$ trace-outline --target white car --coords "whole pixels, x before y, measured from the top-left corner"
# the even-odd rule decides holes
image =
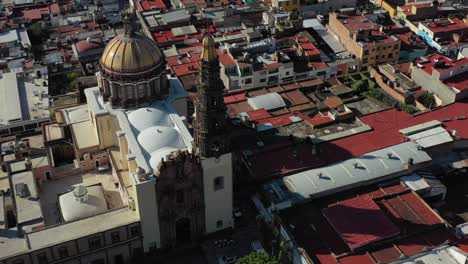
[[[236,256],[231,257],[227,256],[218,256],[217,261],[218,259],[218,264],[230,264],[235,263],[235,261],[239,258]]]
[[[266,252],[261,243],[259,242],[261,241],[256,240],[251,242],[251,247],[254,252],[259,253],[266,253]]]

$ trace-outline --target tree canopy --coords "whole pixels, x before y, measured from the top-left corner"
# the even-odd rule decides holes
[[[236,264],[279,264],[279,262],[272,256],[266,253],[252,253],[250,254],[245,256],[239,259],[234,263]]]

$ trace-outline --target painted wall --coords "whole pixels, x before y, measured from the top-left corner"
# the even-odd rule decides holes
[[[224,154],[218,158],[212,158],[202,159],[205,201],[205,211],[206,233],[212,233],[233,226],[232,210],[233,202],[233,184],[232,153]],[[224,177],[224,188],[215,191],[214,184],[215,178],[220,176]],[[217,225],[217,221],[222,221],[222,226]]]
[[[156,190],[155,185],[157,179],[153,178],[145,182],[139,183],[135,185],[136,201],[135,200],[136,209],[139,214],[140,219],[141,223],[141,230],[144,235],[143,240],[143,248],[145,252],[148,252],[155,242],[157,247],[161,246],[160,234],[159,225],[158,208],[156,196]]]

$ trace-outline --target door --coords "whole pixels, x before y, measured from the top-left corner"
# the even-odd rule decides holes
[[[176,241],[178,246],[181,245],[186,244],[191,242],[191,240],[190,219],[188,218],[182,218],[176,221]]]

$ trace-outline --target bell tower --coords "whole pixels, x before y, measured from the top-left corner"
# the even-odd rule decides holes
[[[203,47],[200,59],[200,64],[198,82],[197,100],[195,104],[194,137],[194,152],[200,157],[203,171],[203,176],[205,211],[205,229],[207,233],[215,232],[233,226],[232,211],[232,204],[233,200],[232,187],[233,178],[232,167],[232,156],[230,152],[229,135],[229,124],[226,112],[223,95],[224,86],[220,78],[220,69],[218,57],[216,53],[215,42],[211,36],[206,36],[203,40]]]
[[[223,154],[229,152],[229,147],[226,135],[228,131],[227,124],[226,108],[223,97],[223,84],[220,78],[220,69],[218,57],[216,53],[214,39],[210,36],[203,38],[203,47],[200,59],[200,69],[198,81],[198,89],[196,107],[195,132],[195,144],[198,154],[202,157],[215,157]]]

